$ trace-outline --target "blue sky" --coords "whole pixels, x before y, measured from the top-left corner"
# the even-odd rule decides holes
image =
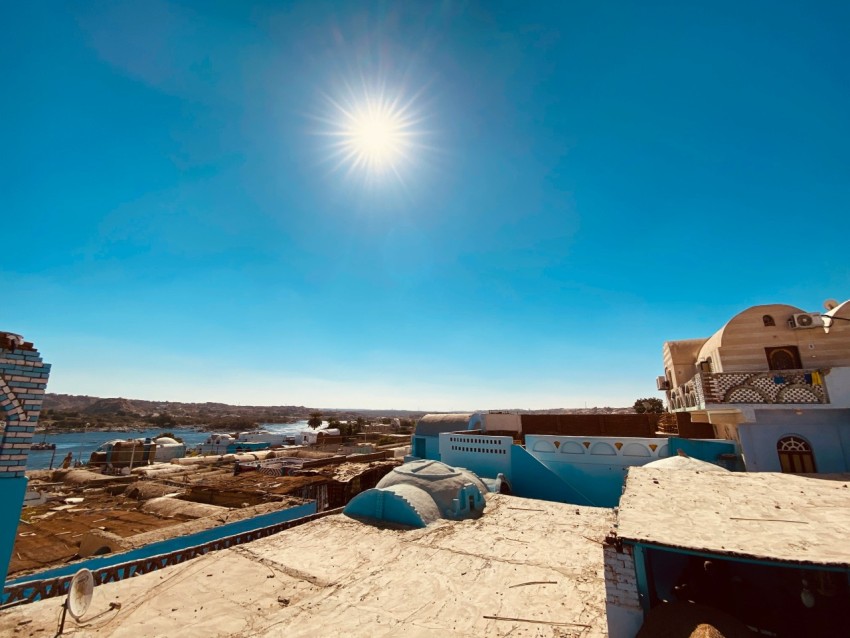
[[[573,2],[549,3],[147,2],[23,3],[7,7],[0,44],[3,90],[0,206],[5,238],[0,256],[0,328],[23,333],[55,365],[50,391],[152,399],[424,410],[621,406],[654,392],[664,340],[708,336],[738,311],[757,303],[789,303],[815,312],[826,297],[849,298],[850,164],[850,7],[847,3],[721,2],[690,8],[681,3]],[[332,106],[382,89],[386,95],[410,101],[417,138],[398,174],[369,175],[338,163],[327,134],[338,114]]]

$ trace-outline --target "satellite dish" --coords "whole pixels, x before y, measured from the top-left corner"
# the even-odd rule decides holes
[[[63,609],[57,636],[62,635],[64,628],[66,613],[68,613],[76,620],[80,620],[88,609],[92,599],[94,584],[94,578],[91,571],[85,568],[79,570],[72,579],[69,588],[68,595],[63,604]]]
[[[837,307],[840,303],[836,300],[831,298],[826,300],[825,300],[823,304],[824,308],[828,311],[830,311]]]
[[[81,569],[76,573],[71,582],[66,603],[68,612],[78,621],[86,612],[91,602],[94,588],[94,578],[91,571],[87,569]]]

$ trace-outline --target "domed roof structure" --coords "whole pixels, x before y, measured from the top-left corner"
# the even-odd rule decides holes
[[[727,469],[711,463],[685,456],[676,455],[660,459],[646,464],[642,467],[668,469],[717,472],[729,472]]]
[[[344,511],[348,515],[372,519],[385,520],[417,527],[423,527],[441,518],[458,520],[480,516],[486,504],[483,496],[488,490],[483,481],[473,473],[461,468],[455,468],[434,460],[419,460],[400,466],[384,477],[375,488],[362,492],[349,502]]]

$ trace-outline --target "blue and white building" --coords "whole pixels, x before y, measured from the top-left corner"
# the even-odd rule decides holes
[[[523,415],[499,413],[428,414],[418,422],[412,438],[412,453],[408,460],[427,459],[438,460],[451,466],[465,468],[486,479],[502,478],[510,493],[518,496],[587,506],[614,507],[619,501],[627,469],[664,458],[681,450],[693,457],[734,468],[736,456],[736,444],[729,441],[687,439],[681,437],[595,436],[532,434],[523,431]]]
[[[777,304],[754,306],[736,315],[709,338],[667,342],[663,346],[664,375],[658,378],[658,389],[665,392],[671,411],[689,413],[693,421],[710,424],[716,437],[732,440],[739,444],[747,470],[792,473],[837,473],[850,471],[850,301],[839,303],[828,300],[824,312],[809,312],[791,305]]]

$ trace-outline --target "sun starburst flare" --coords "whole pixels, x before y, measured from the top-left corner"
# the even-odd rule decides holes
[[[368,179],[379,179],[390,173],[403,181],[402,175],[416,158],[417,151],[422,149],[421,139],[424,133],[420,127],[421,119],[415,111],[412,100],[404,102],[400,97],[389,97],[384,91],[358,97],[349,94],[349,98],[344,102],[329,100],[333,108],[331,117],[323,118],[330,127],[326,134],[332,136],[331,155],[337,162],[337,168],[347,168],[348,174],[361,173]]]

